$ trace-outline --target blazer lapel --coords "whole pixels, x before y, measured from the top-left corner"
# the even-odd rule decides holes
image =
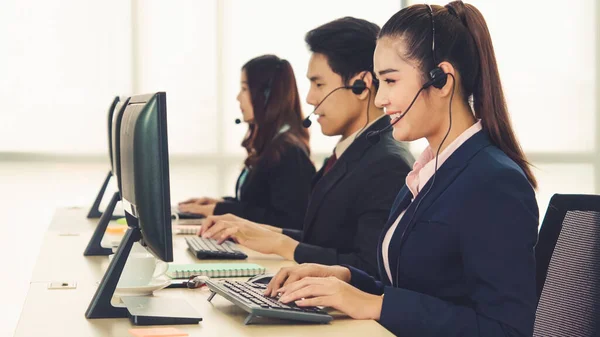
[[[243,176],[244,172],[244,170],[243,169],[238,178],[236,182],[235,191],[235,198],[238,200],[240,200],[240,196],[238,192],[239,191],[239,187],[241,182],[241,177]]]
[[[324,174],[322,167],[317,173],[313,181],[313,188],[304,221],[304,234],[308,233],[314,222],[316,214],[322,205],[323,200],[329,191],[344,177],[348,170],[352,170],[355,164],[372,145],[366,138],[366,134],[370,131],[381,129],[389,124],[390,118],[386,116],[383,117],[368,128],[354,141],[332,167],[327,174]]]
[[[307,209],[304,222],[305,226],[304,229],[304,233],[308,232],[318,211],[322,205],[322,201],[327,194],[346,173],[347,167],[347,163],[339,159],[326,175],[321,172],[321,176],[314,185]]]
[[[312,191],[315,187],[318,181],[323,177],[324,173],[324,169],[329,158],[328,157],[326,161],[325,159],[319,171],[317,171],[311,182],[311,189]]]
[[[442,166],[438,168],[437,173],[424,186],[407,210],[406,214],[410,214],[413,219],[419,219],[424,212],[429,208],[455,179],[461,171],[465,168],[472,157],[482,149],[492,144],[491,143],[485,131],[479,131],[464,143],[446,160]],[[419,207],[413,215],[414,209],[420,202]]]
[[[383,241],[388,231],[393,224],[403,211],[407,208],[410,203],[412,198],[412,194],[405,184],[404,186],[399,192],[395,200],[391,209],[390,216],[383,230],[380,235],[378,243],[377,253],[377,257],[379,276],[380,280],[386,285],[391,285],[387,276],[384,266],[383,255],[381,254]]]

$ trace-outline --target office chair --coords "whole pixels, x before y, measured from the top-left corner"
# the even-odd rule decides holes
[[[555,194],[552,198],[542,224],[538,242],[535,249],[536,258],[538,303],[534,331],[534,337],[568,336],[573,337],[591,337],[600,335],[600,195],[565,195]]]

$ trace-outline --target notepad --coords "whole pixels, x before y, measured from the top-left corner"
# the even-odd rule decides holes
[[[249,263],[206,263],[204,264],[170,264],[167,273],[168,276],[175,279],[188,278],[192,276],[204,276],[220,278],[221,277],[249,277],[265,273],[266,269],[260,265]]]
[[[201,227],[202,226],[186,225],[173,225],[173,234],[186,235],[194,235],[198,233]]]

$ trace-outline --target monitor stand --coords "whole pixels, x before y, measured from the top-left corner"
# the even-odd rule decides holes
[[[183,298],[177,298],[145,296],[128,296],[121,299],[127,308],[130,321],[135,325],[168,325],[191,324],[198,324],[202,319],[194,308]]]
[[[87,219],[95,219],[99,218],[104,214],[99,209],[101,203],[109,183],[112,176],[112,171],[109,171],[96,197],[94,202],[91,207],[87,215]],[[111,220],[116,220],[122,217],[117,215],[116,216],[111,214]]]
[[[127,309],[123,307],[114,307],[111,303],[112,298],[132,247],[133,243],[139,241],[141,237],[141,233],[139,228],[130,227],[126,232],[124,237],[106,271],[86,311],[85,315],[87,319],[100,318],[123,318],[127,317]]]
[[[111,301],[128,257],[131,251],[133,244],[141,239],[141,232],[139,227],[129,227],[97,289],[85,313],[86,319],[111,318],[124,318],[129,317],[134,325],[163,325],[186,324],[196,324],[201,320],[196,311],[185,299],[158,297],[125,297],[121,298],[126,307],[116,307],[112,305]]]
[[[112,254],[112,248],[105,248],[101,246],[102,239],[105,234],[108,225],[112,218],[113,212],[120,198],[119,192],[115,192],[112,197],[105,211],[102,215],[86,248],[84,252],[84,256],[107,256]]]

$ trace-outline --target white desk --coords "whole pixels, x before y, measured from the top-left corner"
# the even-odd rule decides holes
[[[56,210],[52,220],[48,228],[48,233],[61,233],[65,234],[72,233],[79,233],[93,231],[100,219],[87,219],[88,210],[80,207],[73,207],[71,208],[60,208]]]
[[[56,212],[50,230],[46,233],[15,335],[16,337],[51,336],[99,336],[129,336],[128,329],[135,328],[128,319],[102,319],[86,320],[84,313],[108,264],[108,257],[84,257],[82,253],[93,228],[85,217],[85,211],[62,209]],[[336,315],[332,323],[325,325],[303,324],[273,320],[262,319],[260,324],[244,326],[243,321],[248,314],[244,311],[217,295],[210,304],[207,300],[210,293],[206,288],[192,290],[186,289],[166,289],[155,292],[155,296],[184,297],[199,312],[204,320],[197,325],[181,325],[176,327],[194,336],[316,336],[392,336],[389,332],[374,321],[359,321]],[[278,257],[246,251],[249,256],[248,262],[261,264],[271,272],[276,272],[280,267],[294,265],[293,261],[284,261]],[[183,236],[174,236],[174,262],[179,263],[191,263],[198,262],[193,255],[188,252]],[[47,289],[48,281],[77,281],[77,289],[53,290]],[[68,231],[80,234],[72,236],[60,235]]]

